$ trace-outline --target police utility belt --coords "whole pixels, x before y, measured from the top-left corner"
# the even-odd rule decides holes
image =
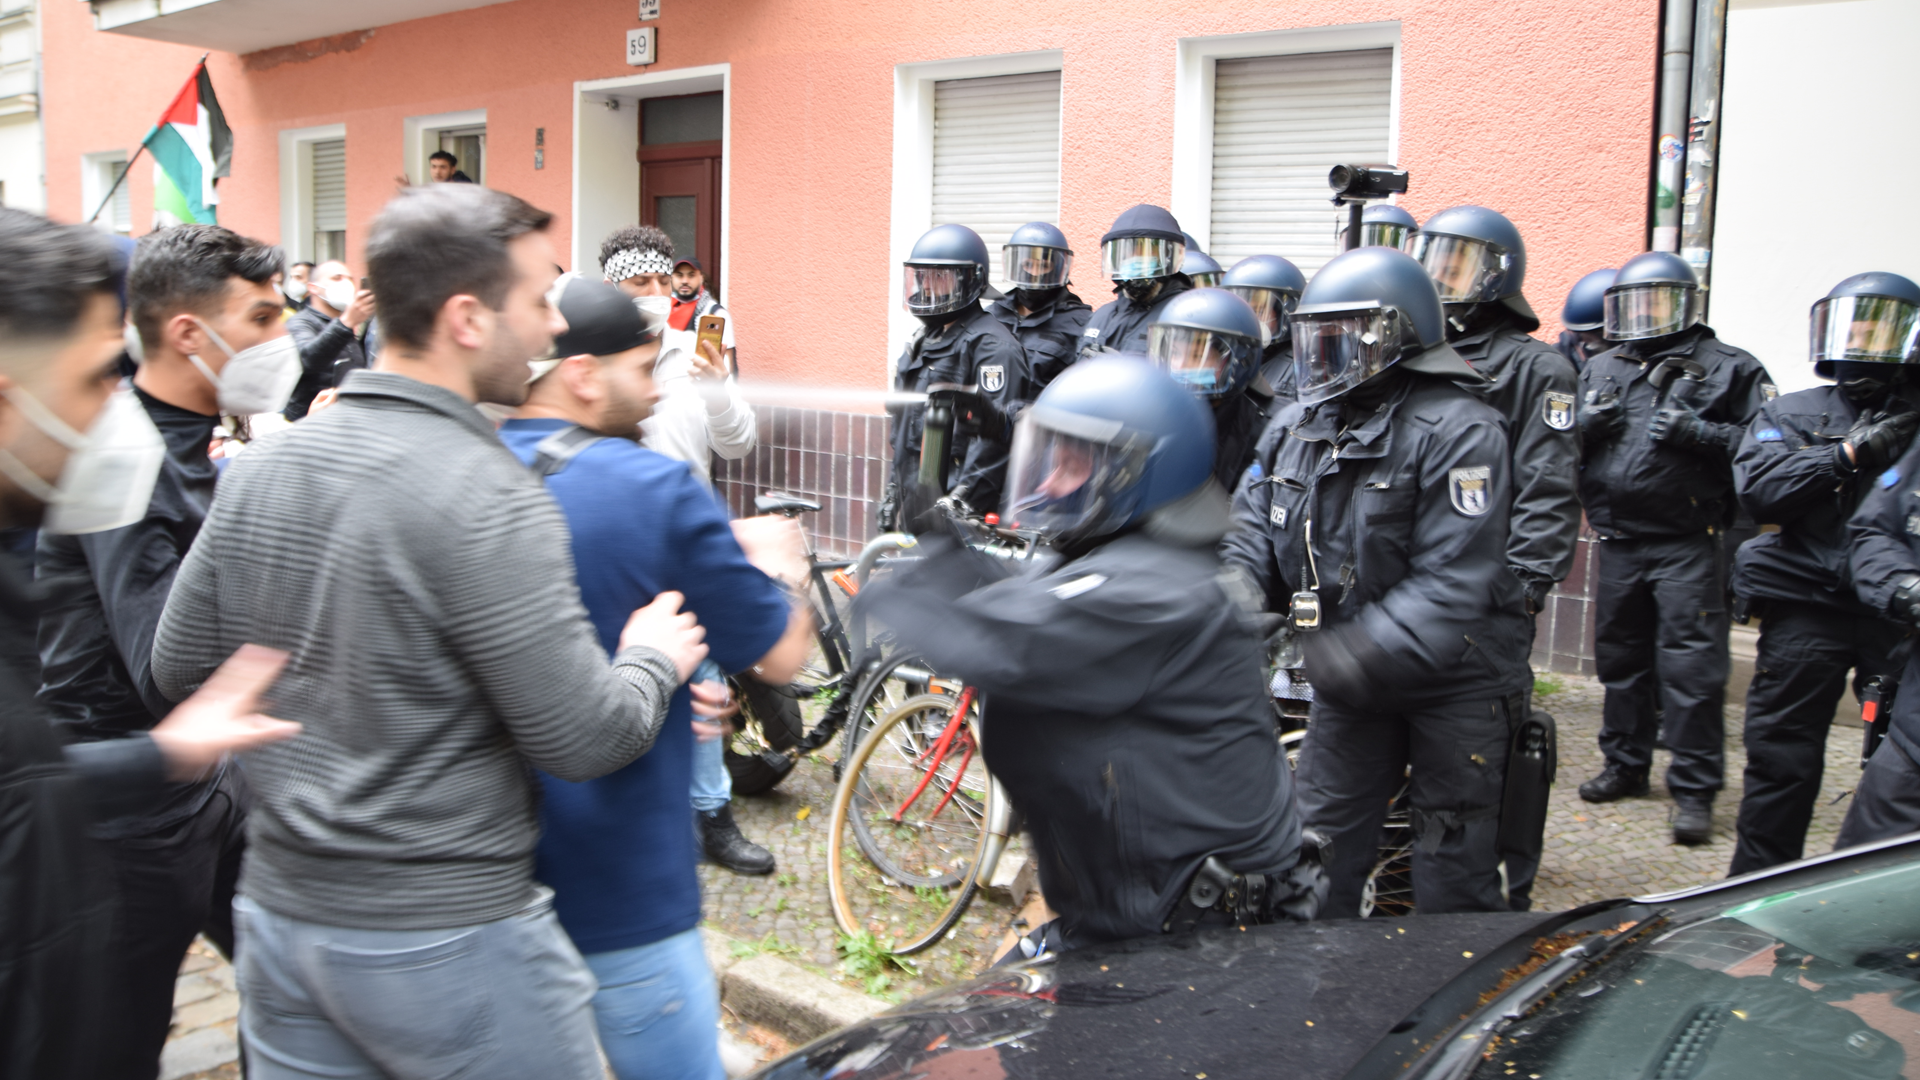
[[[1332,860],[1331,841],[1309,829],[1303,833],[1299,861],[1294,868],[1281,875],[1233,872],[1218,856],[1207,856],[1161,929],[1167,933],[1188,933],[1203,926],[1256,925],[1292,918],[1304,921],[1313,918],[1326,891],[1325,865]]]

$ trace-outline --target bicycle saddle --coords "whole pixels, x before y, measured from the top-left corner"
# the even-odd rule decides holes
[[[822,508],[819,502],[784,493],[775,492],[756,496],[754,503],[757,511],[764,514],[779,514],[790,518],[802,512],[817,512]]]

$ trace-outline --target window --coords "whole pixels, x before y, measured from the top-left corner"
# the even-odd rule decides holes
[[[320,262],[332,259],[344,259],[346,254],[346,152],[344,139],[330,139],[312,142],[310,152],[310,168],[312,199],[312,246],[309,250],[313,261]]]
[[[109,151],[84,156],[82,171],[83,213],[91,215],[98,209],[99,213],[92,223],[103,231],[130,236],[132,224],[129,183],[122,182],[115,186],[128,162],[125,151]],[[102,209],[102,200],[106,199],[110,190],[113,194],[110,202]]]
[[[432,182],[430,163],[432,154],[442,150],[456,158],[455,169],[473,182],[484,184],[487,179],[487,112],[483,109],[450,113],[406,118],[403,123],[403,141],[405,172],[411,183],[423,185]]]
[[[486,129],[484,125],[439,130],[438,135],[438,149],[453,155],[455,159],[455,169],[477,184],[486,184]]]
[[[1333,165],[1345,162],[1376,163],[1388,161],[1393,50],[1376,49],[1218,60],[1215,71],[1209,253],[1224,266],[1249,255],[1271,252],[1291,259],[1310,275],[1337,252],[1335,234],[1340,212],[1330,204],[1326,176]]]
[[[939,81],[934,84],[932,176],[932,225],[958,223],[974,229],[987,243],[994,284],[1005,287],[1000,250],[1013,230],[1030,221],[1057,222],[1059,214],[1061,73],[1056,70],[1002,76]]]

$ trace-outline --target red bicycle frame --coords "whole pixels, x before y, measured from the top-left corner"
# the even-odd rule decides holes
[[[969,764],[974,751],[973,741],[965,732],[965,718],[974,701],[975,689],[968,686],[963,688],[952,716],[933,745],[919,755],[918,760],[923,762],[930,756],[934,757],[931,765],[926,769],[915,788],[889,819],[896,824],[901,823],[906,812],[922,794],[946,758],[956,740],[963,742],[963,756],[953,781],[929,817],[935,817],[951,801]]]

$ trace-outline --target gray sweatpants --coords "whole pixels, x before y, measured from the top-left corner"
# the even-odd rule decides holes
[[[242,897],[234,901],[241,1022],[248,1075],[255,1080],[364,1078],[514,1080],[535,1076],[557,1080],[602,1080],[591,1002],[597,983],[551,911],[551,892],[542,888],[538,897],[515,916],[475,926],[428,930],[390,931],[332,927],[287,918]]]

